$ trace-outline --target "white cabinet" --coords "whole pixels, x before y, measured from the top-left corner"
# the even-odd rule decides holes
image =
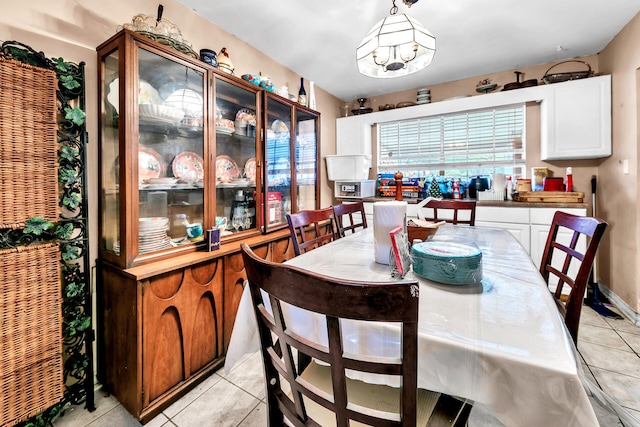
[[[476,216],[475,225],[480,226],[504,229],[508,230],[520,243],[527,253],[530,254],[530,209],[525,207],[522,208],[518,207],[511,208],[499,207],[488,207],[476,206]]]
[[[371,128],[374,124],[447,114],[528,102],[540,102],[541,160],[586,159],[608,157],[612,154],[611,133],[611,75],[606,75],[564,82],[538,86],[450,100],[341,118],[336,119],[336,134],[337,154],[372,154]]]
[[[339,118],[336,121],[336,154],[341,155],[363,154],[368,155],[372,155],[372,124],[365,119],[365,115],[356,115],[354,116]]]
[[[536,266],[539,268],[541,260],[545,247],[548,234],[553,217],[556,211],[561,211],[575,215],[582,216],[586,216],[586,209],[582,208],[531,208],[531,250],[530,255]],[[570,238],[571,232],[559,230],[560,241],[568,243],[564,237]],[[578,242],[578,250],[582,252],[586,251],[586,241],[583,239]]]
[[[611,155],[611,75],[595,77],[548,85],[548,91],[541,105],[541,160],[580,159],[587,159],[607,157]]]
[[[586,209],[580,208],[563,208],[559,209],[547,208],[540,208],[531,210],[531,250],[530,254],[533,261],[537,268],[540,268],[541,259],[544,252],[548,235],[553,217],[557,210],[580,216],[586,216]],[[569,244],[573,234],[572,231],[560,228],[556,240],[564,244]],[[552,265],[561,271],[564,260],[563,252],[559,251],[555,251],[552,260]],[[582,235],[577,244],[576,249],[583,254],[586,250],[586,239]],[[569,276],[575,277],[580,265],[575,259],[569,269]],[[549,284],[549,290],[555,291],[557,284],[557,279],[554,278]],[[570,291],[570,287],[566,284],[563,289],[562,293],[568,295]]]

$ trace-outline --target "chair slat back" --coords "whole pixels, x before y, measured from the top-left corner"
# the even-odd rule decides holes
[[[553,294],[564,317],[565,323],[575,343],[577,343],[579,322],[583,300],[597,250],[608,224],[602,220],[594,217],[583,217],[557,211],[554,216],[546,243],[540,266],[540,272],[548,285],[554,277],[559,281]],[[579,252],[576,248],[581,235],[589,239],[584,253]],[[562,267],[557,267],[552,264],[555,251],[561,251]],[[558,238],[561,231],[569,231],[571,235],[568,243],[562,243]],[[564,303],[560,301],[564,283],[571,288],[569,295]],[[572,264],[577,262],[581,263],[576,273],[572,276],[569,270]]]
[[[305,210],[295,213],[287,214],[287,220],[296,256],[337,239],[339,237],[332,207],[315,210]]]
[[[337,223],[338,232],[342,238],[348,233],[346,232],[355,233],[358,228],[367,228],[367,224],[364,207],[364,203],[361,201],[351,203],[344,203],[333,206],[334,215]],[[345,216],[348,217],[348,224],[345,220]]]
[[[446,221],[447,223],[458,224],[465,224],[473,226],[475,225],[475,220],[476,200],[454,200],[444,199],[442,200],[431,200],[425,204],[421,212],[426,220],[439,221]],[[442,215],[444,211],[452,212],[452,217],[449,215]]]
[[[416,425],[417,375],[417,333],[419,290],[418,281],[378,283],[352,282],[330,278],[283,264],[272,263],[256,256],[245,243],[241,247],[258,325],[267,384],[267,399],[270,425],[281,425],[285,416],[293,425],[319,425],[308,417],[303,398],[311,399],[334,413],[337,426],[347,426],[350,419],[374,426],[387,426]],[[394,421],[361,412],[353,405],[347,405],[349,398],[345,369],[398,376],[401,380],[400,418]],[[401,358],[369,358],[344,353],[341,322],[344,318],[370,322],[395,322],[400,326]],[[300,378],[295,362],[294,349],[330,365],[331,379],[333,386],[333,399],[328,399],[326,395]],[[328,339],[326,343],[315,342],[296,334],[285,311],[295,307],[320,314],[325,319]],[[282,378],[291,388],[290,398],[282,389]]]

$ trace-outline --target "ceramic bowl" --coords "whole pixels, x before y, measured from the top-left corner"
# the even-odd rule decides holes
[[[259,85],[259,86],[263,88],[269,92],[274,92],[274,86],[272,82],[270,81],[261,81]]]
[[[257,86],[260,86],[261,82],[261,80],[260,76],[253,74],[245,74],[241,76],[242,78],[243,79]]]

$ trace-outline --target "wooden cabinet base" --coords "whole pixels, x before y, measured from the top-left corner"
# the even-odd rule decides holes
[[[98,378],[105,387],[137,420],[146,423],[214,372],[222,367],[246,276],[238,242],[213,253],[199,252],[131,269],[122,269],[101,259],[98,263],[97,303],[98,326]],[[291,257],[289,233],[285,230],[245,240],[261,256],[269,260],[282,261]]]
[[[103,358],[99,364],[102,381],[127,410],[143,422],[158,413],[191,387],[222,365],[224,353],[223,340],[223,284],[222,257],[143,279],[128,276],[127,272],[107,264],[100,264],[99,299],[101,303],[100,335]]]

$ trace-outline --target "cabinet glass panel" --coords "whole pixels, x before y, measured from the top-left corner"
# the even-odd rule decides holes
[[[291,168],[292,156],[291,145],[292,111],[291,106],[267,96],[266,120],[266,145],[265,149],[266,171],[266,183],[265,206],[266,218],[265,227],[274,227],[286,224],[286,214],[291,212]]]
[[[216,77],[215,88],[216,170],[216,222],[223,236],[257,229],[258,221],[256,214],[256,184],[257,178],[256,143],[257,115],[256,117],[257,93],[230,83]]]
[[[101,164],[102,197],[101,206],[102,226],[101,235],[103,239],[101,243],[103,249],[118,254],[120,253],[119,235],[120,231],[120,206],[119,202],[120,186],[118,180],[118,173],[119,167],[118,163],[119,137],[118,122],[119,76],[118,68],[119,60],[119,51],[115,51],[103,58],[104,75],[105,86],[101,92],[107,96],[102,103],[102,129],[101,154],[100,158]]]
[[[139,254],[160,250],[203,240],[204,202],[204,126],[204,75],[202,71],[194,69],[139,48],[139,74],[138,89],[139,127],[137,180],[139,200]]]
[[[296,133],[295,156],[296,181],[297,191],[297,207],[298,211],[303,210],[315,209],[317,205],[316,196],[317,146],[317,139],[316,130],[317,116],[298,110],[296,113]]]

